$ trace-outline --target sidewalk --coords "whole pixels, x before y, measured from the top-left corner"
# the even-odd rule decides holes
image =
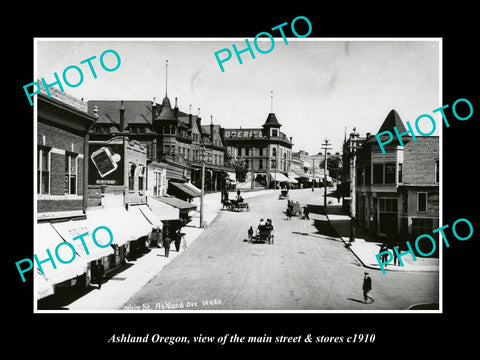
[[[76,311],[100,312],[116,310],[128,310],[128,308],[123,308],[130,298],[144,286],[170,262],[184,251],[197,239],[204,229],[199,227],[199,205],[197,210],[192,215],[192,221],[186,226],[182,228],[187,245],[186,249],[181,248],[177,253],[174,246],[171,247],[169,257],[164,257],[164,248],[153,248],[146,254],[133,261],[128,261],[124,270],[118,272],[103,283],[100,290],[95,288],[77,300],[64,307],[66,309]],[[205,194],[204,201],[204,220],[209,224],[214,220],[222,206],[220,199],[220,193]],[[260,191],[242,192],[242,197],[246,199],[268,193],[274,190],[258,190]],[[237,194],[231,191],[228,198],[234,198]],[[195,199],[198,203],[200,199]]]
[[[379,252],[382,242],[367,231],[359,226],[355,226],[355,238],[349,248],[363,265],[365,267],[377,270],[381,270],[379,265],[375,256]],[[334,200],[330,200],[334,203],[327,205],[326,214],[327,219],[346,245],[350,239],[350,231],[351,223],[350,216],[344,213],[341,204]],[[423,258],[416,256],[417,261],[413,261],[411,255],[405,255],[402,259],[404,266],[394,265],[393,261],[385,266],[385,271],[439,271],[439,258]]]

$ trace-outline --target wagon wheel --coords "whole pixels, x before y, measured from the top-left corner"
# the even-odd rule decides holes
[[[246,206],[246,210],[247,212],[250,211],[249,205],[247,202]]]

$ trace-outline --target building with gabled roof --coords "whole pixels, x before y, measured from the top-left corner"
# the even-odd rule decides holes
[[[358,138],[357,147],[355,154],[355,213],[358,224],[376,234],[382,236],[392,245],[394,238],[403,240],[414,239],[419,235],[426,233],[436,237],[431,231],[439,226],[439,136],[417,136],[415,141],[410,137],[402,136],[403,146],[397,140],[385,145],[385,153],[382,152],[375,136],[368,133],[365,138]],[[393,132],[393,127],[397,127],[399,133],[406,132],[405,125],[396,111],[392,110],[386,117],[377,134],[387,130]],[[351,164],[352,154],[345,143],[344,148],[344,155]],[[350,178],[347,172],[345,178]]]

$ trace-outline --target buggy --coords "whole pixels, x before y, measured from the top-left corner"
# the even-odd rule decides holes
[[[235,212],[244,211],[248,211],[250,210],[249,205],[248,203],[243,201],[243,199],[241,200],[224,200],[222,203],[222,210],[226,209],[230,211],[237,211]]]
[[[287,199],[289,198],[288,193],[289,193],[288,189],[282,189],[280,195],[279,194],[279,199]]]
[[[258,227],[257,234],[252,237],[251,242],[256,243],[267,243],[272,244],[274,243],[273,226],[270,225],[272,224],[264,224],[266,225],[261,225]]]

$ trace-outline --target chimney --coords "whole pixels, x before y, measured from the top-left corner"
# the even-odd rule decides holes
[[[366,139],[367,141],[370,137],[371,133],[369,132],[367,132],[366,135]]]
[[[214,143],[214,129],[213,120],[213,116],[211,115],[210,131],[210,135],[212,143]]]
[[[125,128],[125,112],[124,103],[122,99],[121,104],[119,112],[120,110],[120,131],[123,132]]]
[[[176,117],[178,113],[177,98],[178,97],[175,97],[175,102],[174,113]]]
[[[156,117],[157,108],[155,100],[155,97],[153,97],[152,110],[152,125]]]
[[[288,138],[290,139],[290,143],[292,143],[292,137]]]

